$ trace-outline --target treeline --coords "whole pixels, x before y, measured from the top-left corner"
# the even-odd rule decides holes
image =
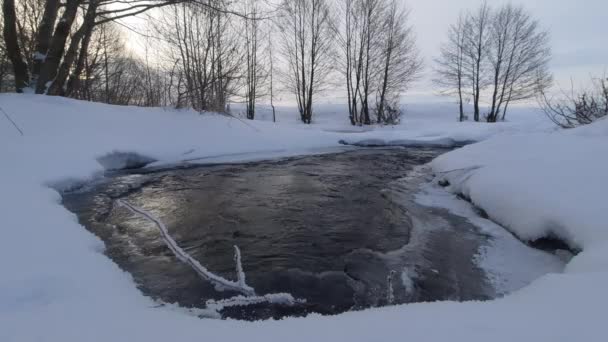
[[[349,121],[354,125],[397,124],[401,115],[400,98],[420,75],[422,66],[407,8],[398,0],[283,0],[276,5],[260,0],[231,1],[227,0],[3,0],[1,21],[3,38],[0,44],[0,91],[34,92],[116,104],[192,108],[199,111],[228,112],[230,102],[245,102],[245,116],[250,119],[256,118],[256,104],[262,97],[272,102],[277,91],[287,91],[295,97],[301,122],[313,122],[315,97],[329,87],[344,89],[347,95]],[[463,13],[457,23],[453,24],[436,63],[436,83],[445,94],[459,97],[461,121],[465,119],[464,103],[472,99],[475,119],[493,122],[504,119],[511,103],[535,96],[551,85],[551,77],[548,68],[550,53],[548,33],[523,8],[509,5],[494,9],[484,3],[478,10]],[[146,30],[135,33],[145,37],[145,51],[136,53],[126,47],[124,29],[134,30],[119,19],[146,13]],[[480,104],[486,96],[491,106],[489,112],[481,113]]]
[[[96,1],[70,0],[63,2],[56,0],[5,0],[2,6],[2,16],[0,20],[3,36],[0,52],[0,87],[1,91],[34,92],[40,94],[57,95],[115,104],[130,104],[144,106],[156,106],[162,104],[162,97],[155,93],[151,84],[161,82],[158,72],[150,69],[140,56],[136,56],[126,47],[122,32],[114,22],[118,19],[133,15],[143,9],[150,9],[161,4],[157,2],[105,0]]]
[[[202,111],[226,112],[230,101],[246,103],[246,118],[255,119],[257,102],[262,97],[273,99],[276,87],[293,94],[298,104],[300,119],[306,123],[312,123],[315,97],[329,86],[342,86],[348,89],[349,118],[353,124],[396,123],[399,116],[399,96],[416,77],[421,69],[421,61],[417,52],[407,10],[396,0],[283,0],[278,7],[259,0],[246,0],[236,3],[224,0],[178,1],[60,0],[4,0],[3,5],[2,25],[3,39],[0,48],[0,90],[63,96],[115,104],[186,107]],[[151,51],[143,56],[126,48],[121,19],[145,12],[149,13],[146,44]]]
[[[507,4],[497,8],[492,8],[485,2],[477,10],[462,13],[456,23],[450,26],[447,42],[443,44],[440,55],[436,61],[436,84],[443,89],[445,94],[457,96],[459,103],[459,117],[462,122],[465,118],[464,103],[468,99],[473,101],[474,121],[482,119],[481,106],[482,96],[487,95],[486,102],[491,104],[488,112],[483,114],[483,119],[492,122],[505,119],[509,105],[514,102],[533,98],[552,85],[552,77],[548,69],[551,53],[548,32],[542,29],[540,23],[522,8]]]

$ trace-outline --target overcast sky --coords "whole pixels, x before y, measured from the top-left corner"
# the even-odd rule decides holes
[[[551,42],[553,53],[551,69],[555,77],[557,86],[563,89],[569,89],[571,77],[577,86],[587,84],[591,76],[601,76],[608,73],[608,0],[511,0],[513,4],[522,5],[532,13],[551,34]],[[438,54],[441,43],[445,40],[448,26],[456,21],[460,11],[477,8],[483,0],[402,0],[411,10],[411,20],[417,36],[417,43],[425,62],[424,76],[409,91],[409,97],[419,100],[431,99],[436,100],[431,82],[433,65],[433,60]],[[487,0],[490,6],[498,6],[509,1],[503,0]],[[135,50],[144,50],[136,47]],[[277,2],[281,0],[271,0]]]
[[[521,4],[540,20],[542,25],[550,31],[553,51],[552,69],[559,84],[565,88],[569,88],[571,76],[578,82],[587,80],[592,75],[601,75],[608,71],[608,0],[527,0],[512,0],[513,4]],[[417,36],[418,45],[425,59],[426,73],[424,80],[416,87],[421,91],[428,91],[431,75],[433,58],[438,54],[440,44],[444,40],[448,25],[455,22],[461,10],[476,8],[482,2],[478,0],[405,0],[412,11],[411,17]],[[491,6],[496,6],[508,1],[494,0],[487,0]]]

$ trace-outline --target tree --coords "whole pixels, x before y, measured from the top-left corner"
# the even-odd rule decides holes
[[[415,39],[413,31],[409,25],[408,10],[393,0],[343,0],[341,10],[342,22],[340,26],[339,43],[341,50],[341,70],[345,77],[350,121],[354,125],[369,124],[373,122],[384,123],[395,123],[397,120],[399,96],[415,78],[421,69],[422,63],[415,45]]]
[[[74,84],[82,69],[80,56],[84,56],[93,30],[95,26],[143,13],[154,8],[159,8],[181,3],[186,3],[220,13],[247,17],[245,15],[229,9],[223,1],[215,0],[67,0],[63,3],[57,0],[20,0],[19,4],[29,4],[20,10],[16,9],[15,0],[3,1],[2,11],[4,23],[3,36],[8,57],[12,65],[16,89],[19,93],[28,86],[40,94],[61,95],[68,91],[66,82]],[[18,20],[18,13],[31,13],[24,16],[23,26]],[[83,14],[79,14],[79,9],[83,9]]]
[[[245,47],[246,70],[245,85],[246,117],[252,121],[255,117],[256,101],[262,95],[259,90],[262,81],[266,78],[266,74],[263,68],[262,62],[263,58],[263,50],[260,46],[264,40],[260,35],[261,33],[259,15],[260,10],[258,0],[245,0],[245,11],[250,14],[250,17],[244,19],[245,35],[244,39]]]
[[[14,0],[4,0],[2,8],[3,10],[3,35],[7,57],[10,61],[13,67],[13,73],[16,92],[21,93],[29,84],[30,76],[27,65],[23,59],[17,31],[17,20]]]
[[[422,62],[415,44],[415,37],[408,19],[409,13],[406,8],[398,5],[397,0],[392,0],[385,13],[382,30],[385,34],[381,38],[380,44],[381,48],[380,62],[383,68],[380,74],[381,79],[378,83],[376,109],[377,123],[396,124],[401,116],[401,112],[399,108],[399,97],[417,77],[422,69]]]
[[[590,124],[602,118],[608,117],[608,78],[605,77],[592,79],[592,88],[589,90],[584,90],[576,92],[573,88],[568,95],[564,91],[559,98],[549,98],[544,89],[539,90],[539,102],[542,109],[551,121],[562,128],[574,128],[583,125]]]
[[[178,4],[166,9],[163,13],[155,29],[163,39],[166,49],[167,64],[174,68],[177,81],[171,84],[177,94],[176,105],[180,107],[188,106],[200,111],[225,112],[229,97],[237,95],[243,64],[246,64],[246,53],[242,52],[240,37],[236,29],[227,19],[225,13],[189,4]],[[214,6],[218,7],[222,6],[223,1],[216,0]]]
[[[284,74],[284,80],[291,92],[295,95],[301,121],[307,124],[312,123],[313,109],[313,96],[322,89],[323,83],[332,70],[332,36],[334,32],[334,19],[328,0],[284,0],[281,5],[281,15],[278,21],[278,26],[281,34],[282,52],[288,69]]]
[[[473,101],[474,121],[480,121],[480,103],[482,94],[488,83],[488,77],[486,73],[487,63],[487,47],[491,14],[490,8],[485,1],[476,11],[461,13],[456,24],[451,25],[448,31],[448,39],[441,47],[440,56],[435,59],[436,76],[434,83],[441,88],[441,93],[445,95],[457,95],[459,106],[459,121],[464,119],[464,96],[468,93]]]
[[[268,38],[268,44],[269,66],[269,91],[270,103],[272,110],[273,118],[273,122],[276,122],[276,109],[274,103],[274,58],[273,54],[274,52],[271,35],[269,33]]]
[[[379,54],[381,50],[380,41],[382,12],[386,10],[383,6],[386,1],[380,0],[344,0],[342,10],[343,21],[340,38],[344,64],[342,68],[346,81],[349,116],[352,125],[371,123],[370,106],[370,97],[373,93],[376,79],[373,75],[380,71]]]
[[[535,20],[521,7],[517,7],[507,4],[493,14],[491,27],[490,42],[488,46],[488,52],[492,75],[492,97],[490,111],[486,118],[488,122],[494,122],[505,119],[509,104],[513,101],[523,100],[532,98],[552,84],[552,78],[548,70],[551,53],[549,45],[549,36],[548,32],[541,30],[539,22]]]
[[[433,81],[435,85],[443,89],[440,91],[445,95],[455,95],[458,97],[459,111],[459,121],[463,122],[465,118],[464,105],[464,98],[467,93],[466,89],[470,87],[470,78],[466,76],[470,74],[469,62],[465,53],[466,34],[469,29],[466,25],[470,24],[466,15],[461,13],[456,24],[451,25],[448,32],[448,40],[441,46],[440,55],[435,61],[436,66],[435,69],[436,76]]]
[[[480,121],[480,99],[489,89],[491,106],[485,118],[489,123],[505,119],[510,103],[532,98],[552,84],[552,78],[548,66],[551,54],[548,32],[542,30],[538,21],[533,19],[522,7],[515,7],[509,4],[493,10],[485,2],[478,10],[461,16],[456,24],[451,26],[448,35],[448,41],[442,46],[441,54],[436,61],[436,84],[441,87],[444,94],[457,95],[459,99],[460,119],[464,118],[463,101],[464,88],[472,88],[470,93],[474,103],[474,121]]]
[[[476,12],[470,13],[468,18],[469,24],[464,26],[467,28],[465,44],[465,53],[471,64],[469,76],[472,89],[472,93],[474,109],[474,121],[480,121],[480,104],[481,94],[486,85],[485,71],[486,51],[486,46],[488,39],[491,14],[490,8],[485,1]]]

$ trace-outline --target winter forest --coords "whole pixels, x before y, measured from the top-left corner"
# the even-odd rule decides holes
[[[550,32],[522,6],[507,4],[496,6],[484,2],[477,8],[464,9],[446,33],[440,56],[423,61],[415,42],[420,38],[411,22],[411,11],[404,1],[387,0],[183,1],[79,1],[5,0],[0,24],[4,35],[0,47],[0,92],[30,92],[113,104],[189,108],[202,112],[230,113],[230,102],[245,103],[245,118],[255,119],[257,102],[272,103],[278,93],[288,94],[296,102],[301,122],[312,123],[316,96],[330,89],[346,94],[351,125],[396,124],[401,116],[400,97],[415,85],[424,69],[433,71],[437,92],[458,99],[460,121],[465,119],[464,103],[473,104],[472,120],[493,122],[505,120],[510,104],[541,99],[547,112],[556,122],[569,127],[605,114],[599,107],[606,102],[600,82],[599,93],[581,93],[558,101],[543,96],[552,85]],[[128,42],[134,35],[144,40],[144,49],[133,49]],[[480,110],[480,101],[490,105],[487,111]],[[134,20],[145,23],[134,28]],[[586,113],[577,113],[580,106]]]

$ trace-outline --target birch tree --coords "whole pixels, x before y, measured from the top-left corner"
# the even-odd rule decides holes
[[[480,121],[480,102],[482,93],[486,86],[488,81],[486,71],[486,56],[491,16],[491,9],[485,1],[477,10],[469,14],[469,24],[465,26],[467,28],[465,44],[465,53],[470,62],[470,72],[468,76],[471,84],[474,110],[474,121]]]
[[[376,74],[380,71],[379,56],[381,49],[379,37],[384,32],[381,32],[381,18],[383,10],[384,0],[344,0],[342,4],[342,12],[343,22],[341,26],[340,43],[342,50],[342,69],[346,82],[349,117],[351,124],[371,124],[370,106],[371,98],[375,89]]]
[[[8,53],[3,39],[0,39],[0,92],[9,92],[12,88],[11,79],[12,75],[10,66],[10,62],[8,58]],[[3,32],[3,26],[4,28],[2,16],[0,16],[0,32]]]
[[[466,76],[470,74],[470,64],[465,53],[466,34],[469,29],[466,25],[470,24],[466,15],[461,13],[456,24],[451,25],[448,31],[448,37],[446,42],[442,44],[440,51],[440,56],[434,61],[436,62],[434,84],[441,88],[442,95],[455,96],[458,98],[459,112],[459,121],[463,122],[465,118],[464,105],[465,99],[469,92],[471,78]]]
[[[550,86],[553,81],[548,69],[551,53],[549,42],[549,35],[547,31],[542,30],[538,21],[533,19],[523,8],[507,4],[494,13],[492,19],[490,42],[488,46],[488,53],[492,74],[492,94],[490,110],[486,118],[488,122],[494,122],[505,119],[508,107],[511,102],[534,98],[537,94]]]
[[[200,111],[226,112],[229,97],[237,95],[239,80],[245,55],[240,47],[240,42],[235,30],[224,13],[190,4],[178,4],[166,9],[156,28],[165,43],[166,58],[169,63],[175,63],[178,81],[174,84],[178,107],[190,107]],[[218,0],[214,5],[222,7],[222,2]]]
[[[493,10],[485,3],[477,10],[460,17],[458,22],[449,29],[447,42],[442,47],[440,56],[436,61],[437,69],[436,84],[441,87],[444,94],[458,95],[461,121],[464,115],[463,108],[463,94],[470,94],[464,89],[469,88],[473,100],[475,121],[480,121],[480,100],[488,94],[490,107],[484,118],[490,123],[505,119],[510,105],[514,102],[533,98],[552,85],[552,77],[549,71],[549,63],[551,56],[548,32],[542,29],[540,23],[522,8],[508,4]]]
[[[401,95],[419,75],[422,68],[422,60],[416,47],[413,29],[409,24],[409,11],[396,0],[391,0],[383,17],[384,21],[382,28],[383,35],[380,42],[381,50],[380,61],[382,68],[380,74],[381,78],[378,83],[376,107],[375,111],[378,123],[395,124],[399,121],[401,114],[399,104]]]
[[[260,13],[260,5],[257,0],[245,0],[245,12],[249,14],[249,17],[244,19],[244,31],[245,58],[246,62],[245,69],[245,91],[246,113],[246,118],[252,120],[255,118],[256,110],[256,101],[264,94],[260,90],[262,84],[266,77],[266,73],[264,69],[264,63],[263,42],[265,41],[262,36]]]
[[[283,73],[284,81],[288,88],[295,96],[301,121],[307,124],[312,123],[313,111],[313,97],[321,91],[325,81],[332,70],[333,55],[332,37],[335,31],[332,9],[328,0],[284,0],[281,5],[281,12],[278,21],[278,27],[280,32],[283,56],[287,66],[287,71]]]

